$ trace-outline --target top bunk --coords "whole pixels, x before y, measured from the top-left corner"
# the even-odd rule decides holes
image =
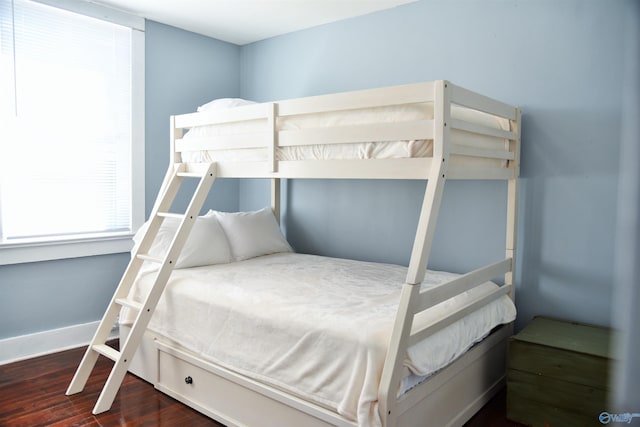
[[[263,103],[232,99],[215,100],[199,108],[198,112],[171,116],[171,162],[195,171],[212,162],[217,163],[217,177],[254,178],[429,179],[434,177],[450,179],[513,179],[519,175],[520,113],[518,108],[457,86],[447,81],[438,81],[404,85]]]

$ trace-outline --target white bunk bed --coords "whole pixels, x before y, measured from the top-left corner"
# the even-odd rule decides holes
[[[229,236],[228,220],[244,215],[265,215],[265,211],[243,214],[209,213],[200,219],[215,218],[230,242],[230,261],[209,261],[214,265],[170,270],[169,284],[128,370],[155,384],[156,388],[227,425],[268,426],[387,426],[462,425],[502,387],[504,381],[506,344],[515,315],[513,285],[516,233],[516,212],[520,149],[520,110],[444,81],[431,82],[273,102],[235,106],[238,100],[218,100],[200,112],[171,117],[171,164],[160,195],[168,193],[172,176],[214,170],[215,177],[270,178],[274,227],[280,216],[280,178],[428,179],[408,268],[293,254],[283,238],[280,249],[244,256],[234,255],[234,237]],[[505,258],[461,276],[426,270],[444,185],[448,179],[508,180]],[[369,310],[353,321],[357,344],[344,351],[358,354],[364,348],[365,359],[341,355],[330,338],[323,341],[330,350],[314,358],[331,362],[317,377],[323,363],[304,364],[295,372],[296,359],[284,358],[295,373],[287,380],[276,379],[263,371],[253,371],[239,359],[254,346],[267,357],[269,341],[277,341],[278,331],[290,329],[293,340],[282,345],[302,348],[298,337],[332,335],[335,340],[348,340],[339,325],[350,322],[349,317],[338,317],[327,330],[299,330],[303,323],[318,324],[313,305],[298,305],[301,295],[322,288],[340,298],[340,280],[357,283],[344,289]],[[446,342],[453,330],[465,323],[479,330],[460,329],[471,337],[430,370],[415,368],[428,340]],[[197,338],[194,325],[206,317],[212,319],[216,344],[227,342],[219,335],[239,335],[252,344],[226,357],[203,338]],[[220,303],[235,287],[264,304],[258,314]],[[242,328],[253,318],[283,318],[279,324],[267,324],[272,336],[261,342],[261,333],[247,334]],[[142,305],[151,287],[142,272],[128,296]],[[130,332],[126,305],[121,316],[121,342],[126,344]],[[369,389],[333,399],[341,387],[356,388],[366,382]],[[352,378],[332,383],[337,371],[348,370]],[[208,294],[215,305],[198,308],[203,294]],[[235,319],[243,325],[224,333],[221,328]],[[303,361],[315,357],[313,345],[301,352]],[[298,387],[296,378],[314,378],[306,389]],[[318,305],[325,304],[323,290],[310,298]],[[479,317],[484,311],[491,320],[481,327]],[[383,319],[370,330],[362,330],[374,319]],[[503,276],[503,286],[486,282]],[[277,296],[263,294],[264,289],[277,290]],[[180,338],[180,324],[190,338]],[[287,284],[287,276],[294,274],[297,280]],[[72,385],[67,393],[80,391]],[[366,364],[365,374],[357,370]]]

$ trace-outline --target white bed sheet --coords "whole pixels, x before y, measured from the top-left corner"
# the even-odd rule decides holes
[[[379,426],[377,391],[406,268],[401,266],[288,253],[269,255],[235,263],[175,270],[150,324],[151,330],[172,340],[203,357],[249,377],[268,383],[335,411],[362,426]],[[505,296],[410,348],[404,364],[415,376],[427,376],[444,367],[489,333],[494,327],[515,320],[515,307],[509,298]],[[422,320],[437,318],[464,302],[470,295],[463,295],[434,307]],[[147,273],[135,284],[130,296],[139,302],[148,291],[153,276]],[[454,274],[429,271],[423,287],[450,280]],[[495,284],[487,283],[472,292],[481,294],[495,288]],[[127,325],[134,319],[124,310],[120,322]]]
[[[378,141],[337,144],[322,144],[280,147],[276,148],[276,159],[284,161],[297,160],[377,159],[429,157],[433,154],[432,140],[400,140],[398,141]],[[278,119],[276,126],[277,130],[284,131],[382,123],[399,123],[433,118],[433,103],[419,103],[394,106],[390,106],[283,117]],[[193,127],[184,136],[185,141],[204,138],[214,141],[230,135],[250,134],[268,131],[266,120],[251,121]],[[185,151],[182,155],[184,162],[267,161],[269,151],[265,148],[231,149],[200,151]],[[507,130],[509,125],[508,121],[477,111],[452,105],[452,117],[493,128]],[[472,135],[467,132],[452,130],[452,141],[459,144],[474,146],[480,148],[501,150],[506,148],[503,139],[486,136]],[[478,162],[486,162],[486,159],[469,159]]]

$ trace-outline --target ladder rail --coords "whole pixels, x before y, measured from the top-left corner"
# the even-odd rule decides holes
[[[126,299],[131,286],[142,266],[144,260],[138,257],[139,254],[148,252],[163,220],[157,217],[157,212],[161,209],[168,210],[173,202],[179,190],[181,180],[177,178],[177,174],[180,170],[180,165],[171,165],[168,171],[168,177],[166,188],[162,188],[158,199],[151,214],[147,229],[138,248],[135,250],[125,271],[91,341],[67,390],[66,395],[76,394],[83,390],[97,360],[99,353],[91,350],[94,346],[102,344],[106,341],[116,320],[120,309],[116,304],[116,299]]]
[[[155,282],[132,326],[128,336],[121,350],[120,358],[115,364],[109,376],[94,408],[93,413],[98,414],[109,410],[122,381],[128,369],[128,365],[135,353],[162,294],[164,290],[186,240],[197,218],[215,176],[214,171],[207,171],[210,180],[202,179],[196,190],[183,219],[165,257],[163,264],[157,274]]]
[[[165,217],[175,217],[174,213],[166,215],[171,206],[185,177],[197,177],[183,174],[184,165],[171,166],[174,170],[166,188],[161,191],[159,202],[156,202],[148,228],[139,246],[135,251],[98,328],[82,359],[66,393],[68,395],[77,393],[83,390],[97,360],[99,354],[106,354],[115,362],[92,413],[97,414],[109,410],[145,331],[173,270],[183,247],[193,227],[216,176],[215,163],[211,163],[203,174],[198,175],[200,181],[185,212],[167,252],[162,259],[162,263],[156,274],[154,284],[143,304],[129,304],[126,299],[144,261],[155,259],[147,254]],[[122,306],[140,308],[127,339],[118,351],[105,350],[105,343]]]

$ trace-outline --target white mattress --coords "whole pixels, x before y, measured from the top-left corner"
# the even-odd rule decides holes
[[[396,158],[429,157],[433,155],[432,140],[399,140],[397,141],[378,141],[337,144],[322,144],[280,147],[276,148],[276,160],[283,160],[385,159]],[[422,103],[332,112],[283,117],[278,119],[276,126],[278,131],[288,131],[304,129],[331,128],[335,127],[381,123],[399,123],[433,118],[433,103]],[[221,140],[226,136],[258,133],[267,131],[267,123],[263,120],[251,121],[194,127],[183,136],[185,141],[205,138],[211,140],[214,147],[216,139]],[[268,153],[266,148],[252,148],[231,150],[227,149],[200,151],[188,151],[183,153],[183,162],[267,161]],[[490,115],[465,108],[452,106],[452,117],[497,129],[508,129],[508,122]],[[504,139],[485,136],[473,135],[467,132],[452,130],[452,142],[487,149],[505,150]],[[472,158],[466,161],[487,163],[487,159]]]
[[[151,330],[172,340],[201,356],[242,374],[270,384],[335,411],[363,426],[379,426],[377,390],[406,268],[394,265],[371,263],[291,253],[281,253],[228,264],[175,270],[150,324]],[[509,298],[505,296],[411,347],[404,363],[415,376],[427,376],[448,364],[485,336],[496,326],[515,320],[515,307]],[[463,295],[434,307],[421,321],[440,317],[468,299],[470,295]],[[131,291],[131,297],[139,302],[148,291],[154,275],[144,274]],[[454,274],[429,271],[423,287],[451,280]],[[472,292],[481,294],[494,288],[496,284],[486,283]],[[121,323],[128,324],[132,319],[126,311],[121,314]]]

